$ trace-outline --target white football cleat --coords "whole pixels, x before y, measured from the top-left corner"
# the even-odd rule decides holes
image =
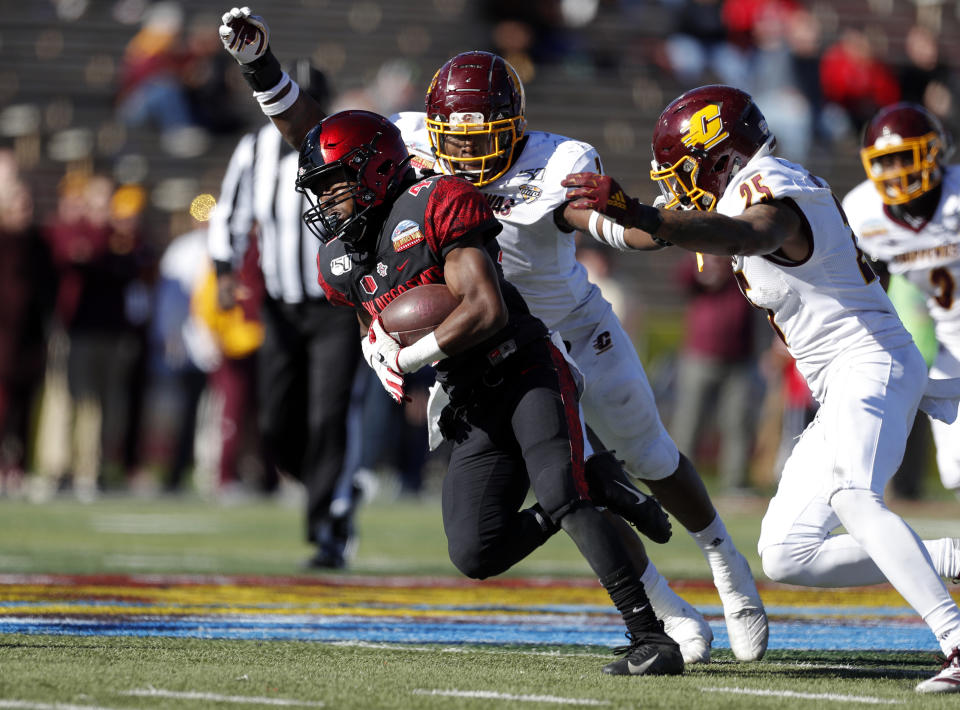
[[[960,649],[954,648],[948,657],[941,670],[937,675],[922,682],[916,686],[916,691],[922,693],[953,693],[960,692]]]
[[[680,647],[681,652],[685,664],[708,663],[710,659],[713,633],[708,623],[698,611],[688,604],[684,604],[678,615],[663,617],[664,630]]]
[[[732,555],[725,555],[722,562],[714,563],[714,582],[721,600],[731,649],[739,661],[756,661],[762,659],[767,647],[769,630],[767,617],[748,563],[740,552],[734,549]]]

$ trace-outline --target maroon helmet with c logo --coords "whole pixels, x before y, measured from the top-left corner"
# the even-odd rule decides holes
[[[772,149],[775,139],[759,109],[748,94],[733,87],[722,85],[708,85],[688,91],[669,104],[661,114],[655,126],[652,143],[653,155],[651,177],[659,186],[667,202],[665,208],[695,209],[709,211],[714,209],[731,179],[761,148]]]
[[[863,166],[869,179],[873,182],[885,204],[894,205],[907,203],[927,193],[942,181],[942,163],[948,151],[948,139],[940,121],[922,106],[910,103],[897,103],[881,109],[865,127],[860,154]]]
[[[426,124],[432,147],[444,172],[459,175],[480,186],[490,183],[503,175],[513,163],[515,149],[525,130],[525,98],[523,86],[515,69],[505,60],[497,55],[482,50],[460,53],[446,62],[434,75],[426,94]]]

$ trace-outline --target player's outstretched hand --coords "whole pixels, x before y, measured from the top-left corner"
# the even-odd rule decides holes
[[[561,182],[562,186],[567,188],[566,197],[571,208],[578,210],[592,210],[611,219],[623,228],[637,228],[649,234],[658,245],[665,246],[670,244],[653,236],[662,223],[660,210],[627,195],[618,183],[612,177],[590,172],[570,173]],[[596,221],[592,215],[590,223],[591,234],[600,240],[620,249],[628,248],[628,242],[624,242],[622,228],[619,235],[604,223],[603,232],[595,232]],[[642,248],[631,243],[632,248]]]
[[[608,216],[621,223],[632,205],[636,203],[635,199],[629,197],[612,177],[590,172],[581,172],[567,175],[560,185],[568,188],[566,198],[573,201],[569,205],[575,209],[594,210]]]
[[[252,15],[249,7],[234,8],[223,14],[219,34],[224,47],[240,65],[248,64],[260,58],[266,53],[269,43],[269,29],[263,18],[257,15]]]

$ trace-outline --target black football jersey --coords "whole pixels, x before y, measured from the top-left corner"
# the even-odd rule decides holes
[[[547,334],[546,326],[531,314],[517,290],[503,278],[497,259],[499,251],[495,238],[502,228],[489,207],[486,198],[470,183],[462,178],[444,175],[425,178],[409,184],[393,204],[373,245],[368,245],[369,253],[349,251],[339,239],[320,246],[317,258],[320,282],[330,303],[364,310],[375,318],[398,294],[422,284],[444,283],[443,265],[446,254],[478,235],[487,246],[496,266],[502,292],[509,314],[508,324],[492,337],[467,351],[441,361],[437,367],[438,379],[445,381],[457,378],[459,370],[470,368],[469,378],[475,377],[478,359],[496,365],[517,347]]]

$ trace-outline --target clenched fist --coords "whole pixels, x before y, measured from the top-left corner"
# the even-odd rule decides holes
[[[248,7],[233,8],[222,16],[222,23],[219,29],[219,34],[225,49],[242,65],[248,64],[264,56],[269,45],[269,29],[261,16],[253,15]]]

